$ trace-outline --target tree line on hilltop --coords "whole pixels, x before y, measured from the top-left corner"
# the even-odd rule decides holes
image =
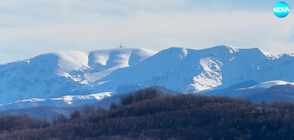
[[[137,91],[123,96],[118,104],[113,103],[108,111],[94,106],[87,105],[80,111],[77,110],[72,112],[69,117],[60,114],[53,117],[53,122],[49,123],[23,115],[0,115],[0,139],[59,139],[63,140],[78,139],[169,139],[244,139],[294,139],[294,104],[283,102],[276,102],[272,104],[260,103],[262,104],[253,103],[247,100],[235,99],[224,97],[196,95],[194,94],[174,94],[170,91],[166,91],[155,88],[149,88]]]

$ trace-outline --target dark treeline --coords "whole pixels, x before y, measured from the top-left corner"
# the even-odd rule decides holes
[[[294,139],[294,105],[289,103],[280,102],[269,105],[264,102],[261,104],[257,104],[242,100],[224,97],[206,96],[191,94],[172,95],[165,91],[151,88],[138,91],[122,97],[120,104],[112,104],[110,110],[97,109],[92,106],[85,106],[82,111],[76,111],[72,112],[69,118],[62,115],[58,115],[53,118],[54,123],[50,124],[24,116],[9,116],[5,115],[0,118],[0,139],[27,139],[31,140],[38,139],[60,139],[64,140],[79,139],[176,139],[225,139],[238,139],[242,140],[251,139],[263,139],[272,140]]]

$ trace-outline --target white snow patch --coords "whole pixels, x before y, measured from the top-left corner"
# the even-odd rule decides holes
[[[199,64],[203,70],[201,73],[193,78],[194,82],[193,84],[189,85],[189,89],[194,88],[195,91],[201,91],[211,89],[216,87],[222,85],[222,75],[221,68],[220,68],[223,64],[217,60],[212,60],[212,59],[208,57],[200,60],[200,64]]]
[[[60,100],[68,104],[73,104],[73,101],[80,100],[87,100],[92,99],[101,100],[108,97],[111,97],[111,93],[113,92],[105,92],[101,93],[97,93],[88,95],[69,95],[58,98],[51,98],[50,100],[60,101]]]
[[[239,50],[231,46],[227,46],[229,49],[229,53],[232,54],[238,52]]]
[[[259,49],[262,53],[263,54],[268,58],[273,60],[279,58],[279,56],[277,55],[272,54],[264,51],[260,49]]]
[[[181,59],[182,59],[186,57],[188,53],[187,49],[183,48],[182,49],[182,53],[177,56]]]
[[[121,68],[125,67],[123,66],[117,66],[115,67],[114,67],[101,71],[86,75],[85,78],[86,80],[90,82],[94,82],[98,80],[103,78],[108,75],[115,70]]]
[[[248,88],[244,88],[247,89],[262,88],[267,89],[265,88],[269,88],[273,86],[284,85],[289,85],[287,84],[294,85],[294,83],[278,80],[274,80],[272,81],[262,82],[254,86]]]
[[[80,84],[85,85],[89,84],[87,80],[82,80],[84,81],[79,82]]]
[[[34,98],[30,98],[32,99],[18,100],[14,103],[30,102],[39,102],[44,101],[47,99]]]
[[[88,54],[84,52],[80,51],[69,51],[67,52],[57,52],[56,55],[58,55],[60,58],[58,64],[59,68],[58,71],[58,75],[62,76],[66,73],[70,72],[74,70],[79,70],[89,68],[88,63]]]
[[[106,66],[107,62],[109,58],[109,55],[110,51],[95,51],[94,53],[93,51],[94,61],[96,64],[99,64],[103,66]]]

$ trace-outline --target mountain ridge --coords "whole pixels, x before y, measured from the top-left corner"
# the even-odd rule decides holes
[[[149,51],[142,49],[113,49],[111,50],[104,50],[105,54],[115,52],[117,52],[106,60],[113,62],[110,66],[105,65],[100,69],[95,70],[94,68],[88,66],[88,54],[81,51],[75,51],[51,53],[40,55],[30,59],[9,63],[5,65],[0,65],[0,92],[3,94],[0,94],[0,99],[1,103],[7,103],[22,99],[33,98],[39,98],[58,97],[71,94],[75,95],[80,94],[93,94],[91,87],[88,83],[87,79],[97,79],[97,72],[101,72],[109,73],[119,68],[125,67],[129,66],[122,63],[132,61],[131,64],[134,65],[153,54]],[[124,62],[120,61],[123,56]],[[103,73],[98,76],[103,77]],[[130,58],[131,54],[135,57]],[[93,51],[92,53],[98,53]]]
[[[134,49],[122,48],[106,50],[100,50],[88,52],[76,51],[61,52],[45,54],[27,60],[15,62],[4,65],[0,65],[0,93],[0,102],[5,108],[5,104],[14,104],[18,101],[28,101],[33,98],[40,100],[46,99],[52,105],[68,105],[72,102],[88,102],[83,100],[89,100],[89,102],[100,100],[94,96],[103,93],[108,93],[107,96],[103,96],[101,99],[117,94],[121,94],[149,87],[158,86],[177,92],[183,92],[204,93],[226,89],[237,84],[249,81],[255,81],[256,84],[268,81],[279,80],[290,82],[294,82],[294,77],[291,73],[294,69],[294,56],[285,54],[278,57],[264,52],[258,48],[242,49],[236,49],[229,46],[215,46],[215,47],[204,49],[190,49],[178,47],[173,47],[154,53],[145,49]],[[22,102],[17,102],[20,107]]]

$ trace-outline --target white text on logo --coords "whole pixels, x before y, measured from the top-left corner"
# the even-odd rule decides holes
[[[282,7],[276,7],[275,9],[274,7],[274,12],[282,13],[283,12],[289,12],[289,8],[287,6],[286,8]]]

